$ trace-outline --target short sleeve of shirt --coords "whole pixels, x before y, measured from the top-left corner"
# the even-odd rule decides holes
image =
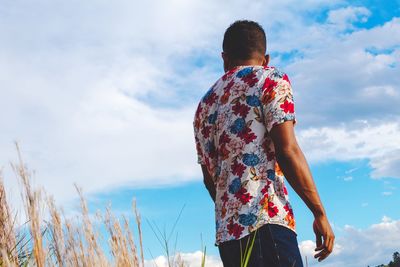
[[[203,165],[205,165],[205,161],[203,149],[199,140],[197,136],[195,136],[196,149],[197,155],[197,163]]]
[[[196,148],[197,156],[197,163],[200,164],[204,165],[205,164],[204,151],[201,140],[202,138],[200,131],[200,123],[201,123],[200,119],[201,107],[202,103],[200,103],[196,112],[193,125],[194,129],[195,144]]]
[[[216,122],[218,113],[216,109],[217,105],[216,105],[218,97],[214,90],[214,85],[203,97],[198,106],[195,114],[194,123],[194,130],[197,154],[197,161],[199,164],[206,165],[208,170],[210,174],[214,174],[216,166],[217,152],[215,141]]]
[[[261,101],[263,109],[264,117],[264,123],[266,127],[269,133],[273,127],[286,121],[292,120],[295,124],[296,122],[294,108],[294,104],[292,88],[289,80],[286,74],[275,73],[272,75],[267,77],[262,88],[261,97]]]

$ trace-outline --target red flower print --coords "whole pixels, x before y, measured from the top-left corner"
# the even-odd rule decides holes
[[[287,203],[284,207],[285,211],[291,216],[293,217],[293,211],[289,206]]]
[[[243,175],[244,171],[246,168],[243,164],[239,163],[236,161],[231,165],[231,169],[233,174],[238,176],[241,177]]]
[[[235,102],[237,103],[232,107],[232,111],[233,109],[235,115],[240,115],[242,117],[246,117],[250,109],[251,108],[246,105],[242,104],[240,104],[239,102]]]
[[[226,147],[225,145],[222,145],[219,147],[219,151],[221,159],[224,160],[228,158],[229,158],[229,154],[230,152]]]
[[[202,128],[201,132],[204,137],[205,138],[209,138],[210,133],[211,129],[211,126],[206,126]]]
[[[242,187],[236,194],[235,192],[235,196],[243,205],[248,203],[253,197],[246,191],[248,190]]]
[[[208,105],[212,105],[217,100],[217,96],[215,92],[212,93],[212,94],[207,97],[204,101],[204,103]]]
[[[287,74],[284,74],[283,78],[282,79],[286,81],[290,84],[290,81]]]
[[[251,73],[251,74],[245,76],[241,78],[242,81],[246,83],[251,87],[253,87],[258,81],[258,80],[255,73]]]
[[[231,140],[228,134],[224,131],[221,135],[219,139],[219,144],[221,145],[229,143]]]
[[[270,161],[274,159],[275,159],[275,152],[273,151],[268,151],[267,154],[267,160]]]
[[[268,201],[268,195],[264,195],[266,196],[262,197],[259,203],[259,205],[263,207],[264,208],[265,207],[265,203],[269,202]]]
[[[228,200],[228,194],[226,191],[221,198],[221,199],[225,204]]]
[[[286,100],[285,101],[285,102],[279,106],[284,110],[285,113],[293,113],[294,111],[294,105],[293,103]]]
[[[262,190],[261,189],[261,193],[264,195],[267,194],[268,190],[268,186],[266,186],[268,185],[264,186]]]
[[[257,136],[252,132],[250,128],[247,127],[246,129],[238,134],[239,137],[243,139],[246,144],[248,144],[257,138]]]
[[[229,76],[231,76],[236,70],[236,68],[234,68],[230,70],[224,74],[221,78],[223,81],[227,80]]]
[[[283,189],[285,195],[288,195],[288,192],[286,186],[284,186]]]
[[[277,82],[269,78],[266,78],[264,84],[262,88],[262,91],[265,93],[263,94],[270,92],[277,84]]]
[[[268,190],[269,187],[272,182],[269,180],[267,180],[267,184],[265,185],[261,191],[261,192],[263,195],[267,194]]]
[[[229,224],[227,226],[228,231],[230,235],[233,235],[237,240],[240,237],[244,229],[245,228],[236,223],[235,222],[234,224],[232,219]]]
[[[232,87],[234,85],[234,81],[232,80],[224,87],[223,91],[224,89],[224,92],[228,92]]]
[[[268,214],[270,218],[271,218],[275,217],[278,213],[279,210],[278,209],[274,204],[273,202],[269,201],[268,204]]]

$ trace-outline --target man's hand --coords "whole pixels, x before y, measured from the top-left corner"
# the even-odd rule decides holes
[[[335,236],[334,235],[330,225],[326,217],[327,216],[320,215],[322,216],[316,216],[313,225],[313,229],[316,236],[316,250],[315,248],[316,253],[313,257],[319,260],[317,261],[321,261],[328,257],[330,253],[331,253],[333,249]]]

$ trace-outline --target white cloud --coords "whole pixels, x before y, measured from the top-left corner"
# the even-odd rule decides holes
[[[184,262],[185,266],[196,267],[200,267],[201,265],[203,254],[200,250],[192,253],[180,253],[179,255],[183,261]],[[166,257],[164,256],[159,256],[154,259],[145,261],[145,266],[147,267],[151,267],[155,266],[160,267],[169,267],[168,262]],[[223,266],[221,261],[218,256],[206,255],[205,264],[205,266],[210,267],[221,267]]]
[[[151,186],[199,178],[199,169],[196,165],[191,122],[199,92],[203,92],[218,75],[214,66],[195,67],[189,58],[194,54],[218,56],[221,37],[226,26],[237,18],[244,16],[255,19],[267,15],[272,24],[292,15],[285,7],[290,6],[290,1],[274,8],[267,8],[271,3],[255,2],[251,4],[235,1],[228,6],[223,3],[198,1],[147,2],[118,1],[111,3],[85,3],[78,1],[63,2],[43,0],[33,4],[16,1],[8,1],[2,5],[0,23],[9,26],[0,28],[2,59],[0,63],[0,97],[4,111],[0,115],[0,122],[4,126],[0,134],[1,163],[6,164],[16,154],[12,144],[14,140],[20,141],[24,159],[37,171],[36,183],[42,185],[60,201],[75,195],[72,183],[76,182],[88,193],[116,186],[129,185],[142,185]],[[179,108],[165,108],[157,103],[165,101],[179,104]],[[6,172],[6,182],[15,188],[14,177]],[[309,10],[314,4],[308,2],[304,4]]]
[[[327,19],[328,23],[329,23],[333,24],[341,29],[341,30],[346,29],[352,28],[353,23],[356,22],[366,22],[371,14],[371,13],[367,8],[363,7],[354,7],[350,6],[348,7],[342,8],[330,11],[328,14],[328,18]]]
[[[350,174],[359,169],[360,168],[353,168],[345,171],[346,174]]]
[[[299,131],[298,134],[299,141],[305,152],[307,158],[314,162],[330,160],[339,160],[344,161],[358,159],[369,159],[373,170],[371,174],[373,178],[386,177],[395,177],[400,178],[400,171],[398,164],[400,161],[399,155],[400,147],[400,140],[399,136],[400,128],[399,124],[392,122],[383,123],[374,126],[368,123],[362,123],[350,126],[313,128]]]
[[[346,176],[342,178],[344,179],[343,180],[347,182],[350,181],[354,180],[353,179],[353,177],[351,176]]]
[[[337,238],[333,253],[324,261],[319,263],[313,258],[315,245],[314,241],[308,240],[300,242],[299,246],[303,256],[303,258],[307,255],[309,266],[333,267],[338,266],[354,267],[363,266],[374,266],[389,262],[393,253],[399,249],[400,239],[400,220],[393,220],[387,217],[383,217],[380,223],[372,225],[366,229],[358,229],[351,226],[345,226],[343,236]]]
[[[369,30],[359,30],[338,39],[337,30],[304,17],[308,12],[333,7],[342,1],[305,1],[299,6],[291,0],[283,1],[279,4],[268,1],[232,1],[230,5],[217,1],[124,1],[87,3],[79,1],[41,1],[37,2],[6,1],[1,9],[0,24],[8,27],[0,27],[0,97],[2,104],[0,142],[0,163],[5,164],[16,155],[11,141],[20,141],[24,158],[37,171],[36,183],[42,185],[60,201],[76,195],[72,185],[75,181],[88,193],[120,186],[151,186],[182,182],[200,178],[200,173],[195,158],[192,129],[192,117],[198,96],[220,75],[222,68],[214,63],[218,60],[223,31],[234,19],[245,18],[259,20],[266,26],[271,51],[285,52],[297,49],[304,53],[304,59],[288,66],[298,99],[299,124],[306,126],[300,134],[308,155],[317,160],[317,152],[324,159],[338,158],[343,149],[349,153],[340,159],[370,158],[375,177],[388,175],[398,177],[398,141],[392,141],[399,124],[382,123],[366,127],[359,133],[347,127],[337,127],[337,123],[345,117],[346,122],[368,118],[376,119],[394,113],[399,96],[396,58],[399,54],[398,18]],[[330,20],[354,22],[351,12],[357,17],[367,16],[367,12],[359,9],[341,9],[330,14]],[[387,54],[370,54],[364,50],[369,47],[380,49],[394,48]],[[195,64],[193,58],[209,58],[212,64]],[[375,101],[379,90],[385,91],[385,101]],[[375,132],[388,138],[385,143],[372,137]],[[15,188],[12,176],[6,172],[6,183]],[[319,104],[320,91],[324,91],[325,104]],[[345,145],[337,140],[336,132],[345,138]],[[349,92],[348,88],[355,88],[347,97],[336,97]],[[313,146],[311,140],[321,142],[321,146]]]
[[[315,127],[320,126],[337,125],[341,123],[352,123],[357,120],[364,120],[378,124],[390,120],[399,123],[400,119],[397,110],[397,104],[400,100],[399,85],[400,81],[398,60],[400,53],[400,36],[396,33],[400,31],[400,18],[395,18],[385,24],[368,29],[359,30],[346,34],[341,34],[325,25],[321,25],[302,29],[306,39],[299,37],[298,48],[304,57],[297,59],[286,68],[291,76],[299,119],[299,124],[306,128],[311,126]],[[372,55],[368,50],[372,48],[376,50]]]
[[[396,97],[398,96],[400,92],[396,91],[396,90],[394,87],[390,86],[369,86],[371,87],[367,87],[363,88],[361,96],[368,98],[386,97]],[[392,58],[389,60],[393,60]]]
[[[285,68],[291,77],[295,97],[298,122],[297,133],[307,155],[311,161],[368,159],[373,170],[371,176],[375,178],[386,177],[400,177],[400,147],[399,140],[400,118],[397,109],[400,102],[399,75],[400,37],[397,33],[400,29],[400,18],[394,18],[387,22],[369,29],[358,29],[350,25],[362,17],[367,18],[370,11],[362,7],[347,7],[329,11],[327,24],[309,25],[299,23],[289,36],[279,38],[280,48],[287,52],[294,51],[301,56],[297,57]],[[346,29],[351,29],[351,32],[344,32],[332,23],[346,23]],[[296,41],[292,46],[289,38]]]

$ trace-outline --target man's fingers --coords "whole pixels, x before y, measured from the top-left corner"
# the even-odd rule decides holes
[[[322,242],[322,235],[318,233],[316,233],[316,249],[315,249],[316,251],[319,250],[323,249]]]
[[[327,253],[326,250],[323,250],[318,253],[314,255],[314,258],[318,259],[319,261],[321,257],[322,257]]]
[[[333,251],[334,245],[334,241],[335,237],[333,235],[330,239],[329,246],[328,247],[328,251],[331,253]]]
[[[327,252],[325,253],[320,257],[318,259],[319,262],[325,259],[329,256],[330,253]]]
[[[322,247],[329,253],[331,252],[332,248],[330,245],[331,241],[331,236],[329,235],[324,235],[323,239],[324,238],[323,246]]]
[[[318,261],[322,261],[323,260],[330,254],[327,250],[328,249],[324,249],[322,250],[318,253],[315,256],[314,254],[314,258],[318,259]]]
[[[330,254],[332,252],[334,243],[334,236],[328,235],[324,238],[324,246],[328,253]]]
[[[324,249],[318,259],[319,262],[325,259],[329,256],[332,251],[332,249],[327,248],[325,249]]]
[[[331,253],[333,249],[334,243],[334,236],[327,235],[329,236],[325,237],[324,236],[324,241],[322,245],[321,246],[316,248],[316,251],[320,251],[313,257],[319,260],[317,261],[321,261],[327,258]]]

